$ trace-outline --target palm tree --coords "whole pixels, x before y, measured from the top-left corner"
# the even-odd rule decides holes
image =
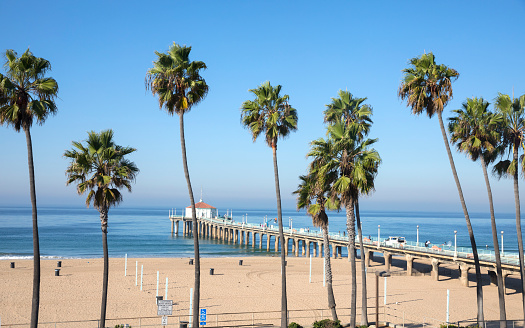
[[[255,95],[255,99],[246,101],[241,105],[241,122],[243,126],[250,130],[254,142],[263,133],[267,145],[272,148],[273,155],[274,173],[276,192],[279,232],[279,236],[281,247],[282,292],[281,303],[281,328],[287,328],[288,324],[287,311],[286,278],[285,255],[285,249],[283,228],[280,191],[277,161],[277,142],[279,138],[284,138],[297,129],[298,116],[296,110],[288,104],[289,99],[288,95],[281,96],[280,93],[282,86],[278,84],[275,88],[267,81],[255,89],[248,90]]]
[[[347,91],[339,90],[338,94],[338,98],[332,98],[332,102],[326,106],[324,113],[324,118],[325,122],[332,124],[338,121],[344,122],[349,129],[355,129],[357,140],[362,140],[368,133],[373,122],[370,117],[372,114],[372,106],[364,103],[368,98],[354,98],[352,94]],[[363,256],[364,252],[364,246],[360,241],[361,264],[362,276],[362,308],[361,325],[368,325],[367,314],[367,299],[366,268]],[[362,235],[359,211],[358,196],[360,191],[359,189],[354,201],[355,213],[356,214],[359,240],[362,241]],[[359,186],[367,189],[366,184]],[[357,286],[353,286],[353,290],[356,290]]]
[[[403,70],[404,76],[399,88],[398,94],[401,99],[407,101],[407,107],[411,108],[413,114],[418,115],[424,112],[431,118],[435,113],[437,115],[447,153],[463,210],[472,247],[475,265],[477,286],[477,322],[479,326],[484,322],[483,305],[483,296],[481,274],[478,254],[473,231],[457,173],[448,141],[442,117],[442,113],[444,108],[453,96],[452,85],[452,80],[458,78],[459,74],[457,71],[442,64],[439,65],[435,63],[435,57],[432,52],[428,54],[424,54],[419,58],[415,57],[409,61],[410,67]]]
[[[189,56],[191,48],[173,43],[167,53],[163,53],[155,52],[158,58],[153,63],[154,67],[148,70],[146,78],[146,88],[151,90],[153,94],[158,96],[159,108],[163,108],[171,115],[177,114],[179,118],[180,136],[183,166],[192,210],[192,216],[193,228],[197,227],[197,222],[194,198],[187,164],[186,151],[184,132],[184,114],[190,111],[192,107],[202,101],[205,97],[208,91],[208,86],[205,81],[200,75],[200,71],[207,68],[204,62],[200,61],[190,61]],[[199,322],[200,296],[200,259],[198,234],[193,232],[194,246],[195,268],[195,278],[193,296],[193,304],[192,322],[195,324]]]
[[[354,205],[359,193],[358,186],[366,183],[369,174],[373,174],[374,170],[380,161],[379,154],[373,149],[369,149],[378,139],[370,139],[360,140],[358,129],[351,125],[348,125],[340,120],[338,120],[327,127],[328,133],[328,137],[333,144],[331,155],[331,159],[326,165],[326,172],[334,171],[337,177],[330,190],[332,197],[339,197],[341,204],[345,207],[347,219],[348,244],[351,267],[351,273],[352,277],[350,326],[355,328],[356,316],[356,299],[357,291],[355,249],[355,218]]]
[[[488,195],[492,231],[492,235],[494,246],[497,276],[500,313],[500,327],[505,328],[506,324],[505,295],[502,272],[497,230],[491,189],[486,165],[495,159],[496,150],[500,140],[500,135],[497,130],[501,122],[501,116],[491,113],[488,109],[489,103],[482,98],[475,98],[473,99],[467,99],[463,104],[462,109],[454,110],[455,116],[449,119],[449,129],[452,144],[456,144],[458,151],[463,152],[474,161],[479,159],[482,167]]]
[[[38,323],[40,288],[40,258],[36,196],[32,143],[30,129],[35,120],[38,124],[43,124],[48,116],[57,112],[57,108],[54,101],[58,92],[58,84],[53,78],[45,77],[46,72],[52,68],[50,62],[42,58],[36,57],[28,49],[19,57],[14,50],[6,50],[5,55],[6,60],[5,65],[6,71],[5,75],[0,74],[0,124],[11,126],[18,132],[22,129],[25,133],[27,146],[30,189],[30,196],[32,207],[33,241],[33,287],[31,321],[31,328],[37,327]]]
[[[326,208],[331,209],[338,209],[339,205],[338,200],[329,197],[330,185],[334,178],[333,172],[324,172],[323,169],[326,160],[330,160],[330,143],[323,140],[316,140],[311,143],[311,150],[307,155],[314,158],[309,167],[308,175],[299,177],[301,181],[297,190],[293,193],[298,195],[297,202],[297,210],[306,208],[308,214],[312,217],[312,221],[314,225],[322,228],[323,236],[324,259],[326,271],[325,279],[328,296],[328,306],[332,314],[332,320],[338,321],[335,299],[333,291],[328,231],[328,217],[326,213]]]
[[[109,263],[107,237],[108,213],[110,208],[120,203],[123,199],[119,189],[125,188],[131,193],[131,184],[139,171],[135,164],[124,157],[137,149],[129,147],[123,147],[115,144],[112,130],[105,130],[99,133],[92,131],[88,133],[88,138],[85,145],[80,142],[71,142],[74,148],[65,152],[64,156],[70,159],[70,163],[66,171],[68,185],[76,182],[78,195],[83,195],[87,190],[86,206],[89,207],[91,203],[94,208],[98,210],[100,214],[104,259],[104,264],[100,327],[105,327],[108,281]]]
[[[503,116],[502,131],[502,147],[508,149],[508,154],[512,153],[513,158],[512,161],[508,160],[503,160],[496,164],[493,171],[500,177],[512,177],[514,182],[515,209],[516,213],[516,224],[518,243],[520,270],[520,274],[522,286],[522,301],[524,320],[525,318],[525,278],[523,241],[522,237],[518,177],[518,155],[519,149],[523,147],[525,140],[525,94],[517,98],[513,99],[508,95],[499,93],[495,101],[495,109]],[[521,159],[522,171],[524,167],[523,154]]]

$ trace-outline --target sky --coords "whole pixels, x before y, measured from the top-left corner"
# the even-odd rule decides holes
[[[0,35],[0,53],[10,48],[21,54],[28,48],[37,56],[49,60],[53,68],[48,74],[59,83],[58,113],[32,128],[38,206],[83,206],[86,197],[78,195],[74,186],[66,186],[64,150],[71,149],[71,142],[85,140],[89,131],[114,130],[116,143],[138,149],[130,158],[141,169],[131,193],[125,192],[123,206],[148,206],[180,208],[190,204],[182,165],[178,119],[159,109],[157,100],[145,87],[145,76],[156,57],[155,51],[166,52],[173,42],[193,47],[189,59],[204,61],[209,68],[201,73],[209,86],[208,97],[184,117],[188,162],[195,199],[202,199],[225,213],[227,208],[276,208],[272,153],[263,139],[253,142],[249,131],[240,125],[240,106],[244,101],[254,99],[249,90],[266,81],[282,85],[282,93],[290,95],[290,103],[298,112],[298,130],[278,142],[277,154],[283,207],[292,210],[296,205],[295,190],[308,165],[307,153],[311,141],[324,136],[323,111],[340,89],[348,90],[356,97],[368,97],[366,103],[373,107],[373,124],[369,137],[379,139],[375,146],[382,159],[374,193],[362,199],[361,211],[462,211],[437,119],[413,115],[396,94],[409,59],[433,51],[437,62],[458,70],[460,77],[453,84],[454,97],[444,111],[445,119],[469,97],[483,97],[490,102],[500,93],[520,95],[525,94],[524,35],[525,1],[154,1],[50,1],[0,1],[3,26],[10,32]],[[25,135],[3,125],[0,129],[0,206],[30,206]],[[469,211],[488,212],[487,194],[481,167],[453,149],[454,157]],[[514,212],[514,201],[512,180],[491,179],[496,212]]]

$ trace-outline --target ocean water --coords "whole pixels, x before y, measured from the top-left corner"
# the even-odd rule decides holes
[[[171,235],[169,215],[169,208],[131,208],[119,207],[110,209],[109,216],[108,234],[109,256],[114,257],[152,257],[193,257],[193,238]],[[41,257],[50,258],[97,258],[103,256],[100,223],[98,212],[94,209],[59,207],[39,207],[38,212]],[[413,212],[377,212],[363,211],[361,215],[364,236],[371,236],[376,240],[380,224],[381,239],[390,236],[403,236],[409,241],[416,241],[417,227],[418,224],[420,243],[428,240],[435,244],[454,244],[454,230],[457,230],[457,247],[471,247],[463,213]],[[0,207],[0,259],[30,258],[32,254],[32,234],[31,207]],[[255,255],[262,256],[276,256],[276,252],[266,252],[250,246],[228,244],[214,239],[200,239],[200,251],[202,257],[225,257]],[[517,252],[517,242],[514,213],[499,213],[496,215],[499,241],[504,230],[504,252]],[[479,249],[493,249],[489,214],[471,213],[471,220]],[[233,218],[237,223],[245,220],[249,223],[263,223],[267,218],[270,225],[277,216],[276,209],[233,209]],[[292,210],[283,210],[283,224],[288,227],[291,223],[294,229],[307,228],[314,230],[311,220],[305,213]],[[330,232],[343,234],[346,229],[346,216],[344,212],[329,212]],[[226,210],[219,210],[220,215],[226,214]]]

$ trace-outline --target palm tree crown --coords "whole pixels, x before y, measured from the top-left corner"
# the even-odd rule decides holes
[[[255,99],[246,101],[241,106],[241,123],[250,130],[254,141],[263,133],[265,134],[265,141],[269,147],[276,147],[278,138],[282,138],[288,136],[290,132],[297,130],[298,119],[296,110],[288,104],[289,96],[287,95],[281,96],[280,93],[282,86],[278,85],[274,87],[267,81],[255,89],[248,90],[255,95]]]
[[[456,116],[449,119],[449,131],[451,134],[451,142],[456,144],[458,151],[467,153],[470,158],[475,162],[480,156],[484,156],[485,162],[490,163],[494,158],[495,151],[500,139],[500,135],[498,132],[498,127],[502,119],[500,115],[491,113],[488,109],[489,103],[482,98],[467,99],[462,105],[462,109],[454,110]]]
[[[153,62],[154,67],[148,70],[146,78],[146,87],[151,90],[153,94],[158,96],[159,108],[165,108],[169,114],[183,114],[191,110],[192,106],[197,104],[204,99],[208,91],[208,86],[205,81],[200,75],[200,71],[207,68],[206,64],[201,61],[190,61],[189,58],[191,47],[181,46],[174,42],[166,53],[155,52],[158,58]]]
[[[124,188],[131,192],[131,182],[135,181],[136,175],[139,171],[135,164],[124,157],[137,150],[130,147],[123,147],[115,144],[113,140],[113,130],[106,130],[98,133],[92,131],[88,133],[88,138],[85,145],[79,142],[73,142],[74,149],[65,152],[64,156],[72,160],[66,171],[67,177],[67,184],[77,183],[77,193],[82,194],[89,190],[86,200],[86,207],[92,203],[95,208],[99,210],[106,210],[122,201],[122,196],[119,189]]]
[[[354,98],[352,94],[347,91],[339,90],[338,94],[339,98],[332,98],[332,102],[326,106],[326,110],[324,112],[324,120],[328,123],[333,123],[339,120],[344,121],[347,125],[351,125],[359,131],[358,136],[362,138],[367,135],[373,122],[371,118],[372,112],[372,106],[363,103],[368,99],[366,98]]]
[[[412,108],[412,113],[418,115],[425,111],[430,118],[438,112],[441,113],[448,102],[453,97],[452,86],[452,79],[456,79],[460,76],[457,71],[442,64],[439,65],[435,63],[435,57],[432,52],[428,54],[424,54],[419,58],[412,58],[409,62],[412,67],[403,70],[404,76],[398,91],[399,98],[407,101],[407,106]]]
[[[45,119],[51,114],[55,114],[57,110],[54,100],[58,92],[58,83],[52,78],[48,77],[44,77],[45,73],[52,68],[49,61],[35,56],[27,49],[19,58],[14,50],[7,50],[5,54],[6,62],[5,64],[6,72],[5,76],[0,74],[0,124],[12,125],[17,132],[21,129],[27,129],[31,127],[35,119],[40,124],[44,123]]]

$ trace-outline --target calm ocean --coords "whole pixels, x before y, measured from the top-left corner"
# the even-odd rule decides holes
[[[122,257],[126,254],[130,257],[193,257],[193,242],[192,238],[170,235],[169,208],[122,208],[112,208],[109,213],[108,243],[110,257]],[[41,207],[38,211],[41,256],[49,258],[93,258],[102,257],[102,246],[99,216],[97,210],[82,208],[52,207]],[[457,237],[458,246],[470,247],[464,216],[460,213],[413,212],[361,212],[364,236],[377,237],[377,226],[381,226],[381,238],[389,236],[403,236],[410,241],[416,241],[416,226],[419,225],[420,242],[428,240],[435,244],[454,244],[454,230],[458,230]],[[21,207],[0,207],[0,259],[29,258],[32,254],[32,235],[31,208]],[[223,257],[255,255],[264,256],[271,256],[276,254],[244,246],[225,244],[215,240],[201,239],[200,244],[201,257]],[[504,231],[504,252],[517,251],[517,242],[514,213],[496,214],[499,242],[501,242],[501,231]],[[471,213],[471,219],[478,247],[492,249],[490,218],[488,214]],[[245,215],[249,223],[263,223],[266,216],[269,220],[276,217],[276,210],[233,209],[234,220],[240,223]],[[283,210],[283,225],[288,226],[291,220],[294,229],[306,228],[315,229],[306,213],[293,210]],[[330,233],[344,233],[346,220],[345,212],[329,213]],[[226,214],[221,209],[220,215]]]

